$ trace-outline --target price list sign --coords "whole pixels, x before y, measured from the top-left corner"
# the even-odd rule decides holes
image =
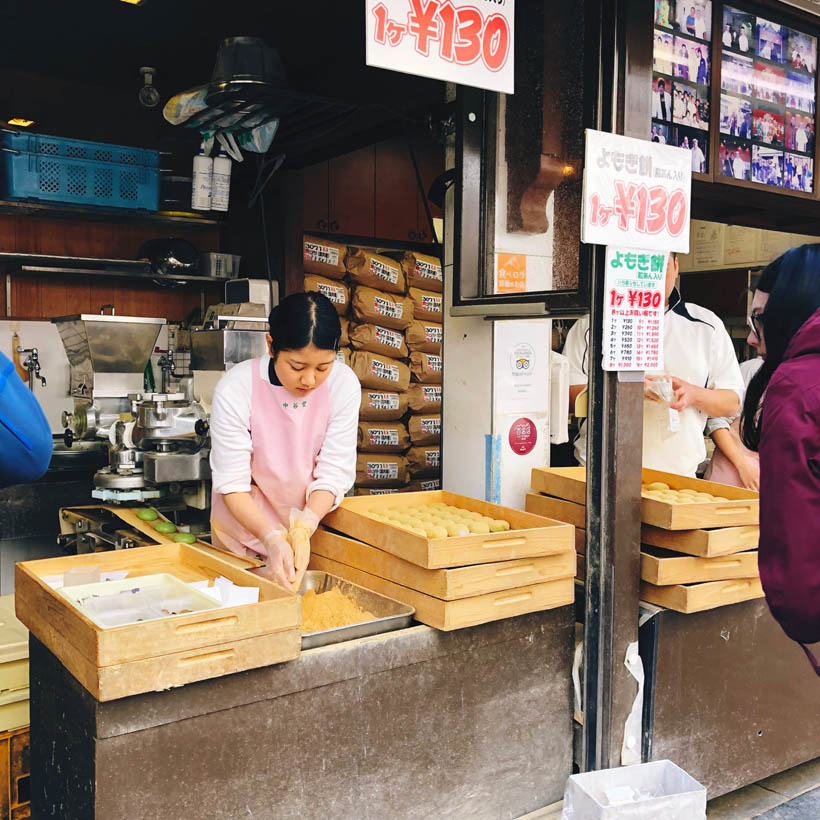
[[[608,245],[606,256],[605,304],[603,351],[603,369],[611,371],[663,370],[663,327],[665,308],[665,280],[668,257],[668,252],[617,248]]]

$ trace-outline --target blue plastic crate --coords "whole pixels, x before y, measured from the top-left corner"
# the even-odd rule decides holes
[[[0,136],[0,145],[23,152],[48,156],[62,157],[68,159],[81,159],[99,162],[110,162],[139,167],[159,168],[159,152],[140,148],[58,137],[34,133],[18,133],[2,132]]]
[[[156,163],[151,167],[139,163],[141,159],[151,162],[158,158],[157,152],[106,144],[46,137],[34,134],[16,135],[3,133],[1,145],[12,150],[0,150],[0,197],[7,200],[49,202],[144,211],[157,211],[159,207],[159,170]],[[79,151],[80,146],[91,155],[130,158],[126,163],[111,159],[91,159],[67,154],[71,150]],[[28,151],[19,146],[24,144],[38,150]]]

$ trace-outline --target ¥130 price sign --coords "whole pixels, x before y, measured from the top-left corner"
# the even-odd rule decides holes
[[[662,370],[664,366],[663,357],[663,340],[665,305],[665,287],[668,253],[659,251],[624,249],[608,246],[606,257],[605,308],[603,335],[603,370]]]

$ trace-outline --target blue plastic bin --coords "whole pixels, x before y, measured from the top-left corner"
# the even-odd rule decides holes
[[[1,133],[0,138],[0,165],[0,196],[8,200],[37,201],[155,212],[159,206],[159,152],[102,143],[53,137],[37,134],[21,134]]]

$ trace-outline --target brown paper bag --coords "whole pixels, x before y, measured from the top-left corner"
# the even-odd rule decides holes
[[[442,351],[443,328],[441,324],[414,320],[405,332],[408,349],[413,352],[418,351],[440,355]]]
[[[405,276],[400,263],[388,257],[376,254],[360,248],[349,247],[345,259],[345,266],[350,275],[351,280],[357,284],[386,292],[404,295],[406,289]]]
[[[443,316],[443,295],[410,287],[408,294],[414,305],[414,318],[422,321],[426,320],[441,323]]]
[[[410,369],[415,381],[428,384],[442,384],[442,356],[420,352],[413,352],[410,357]]]
[[[410,492],[424,492],[441,490],[442,486],[442,482],[440,478],[430,478],[426,479],[420,479],[412,481],[403,491]]]
[[[337,350],[336,357],[337,361],[349,366],[350,362],[351,351],[350,348],[344,347]]]
[[[406,393],[389,392],[377,390],[363,389],[359,414],[360,420],[373,421],[387,421],[400,419],[407,412],[408,400]]]
[[[402,258],[401,265],[406,277],[408,287],[413,287],[441,293],[443,289],[443,280],[441,263],[438,258],[413,252],[406,252]]]
[[[345,274],[344,258],[347,246],[325,239],[305,235],[303,241],[303,264],[305,272],[340,280]]]
[[[393,392],[405,392],[409,386],[410,376],[409,368],[404,363],[378,354],[362,351],[355,351],[351,357],[351,366],[359,379],[362,387],[385,390]]]
[[[359,286],[354,289],[352,298],[353,316],[358,322],[369,323],[397,330],[404,330],[413,322],[413,303],[410,298],[386,293],[369,288]]]
[[[425,446],[416,446],[409,449],[407,453],[407,461],[409,472],[414,478],[422,476],[434,476],[439,474],[441,469],[440,454],[440,447],[437,445],[429,445]]]
[[[383,422],[361,421],[358,427],[358,440],[357,449],[361,452],[390,453],[402,453],[407,450],[410,444],[407,428],[402,422]]]
[[[426,414],[432,414],[441,412],[442,398],[442,389],[440,385],[424,385],[416,383],[410,385],[407,392],[408,404],[411,411],[415,413]]]
[[[393,494],[405,491],[405,485],[397,485],[396,487],[384,488],[357,488],[354,494],[357,496],[376,496],[389,494]]]
[[[357,456],[355,484],[359,487],[387,487],[394,488],[400,485],[406,485],[408,478],[407,461],[403,456],[399,455],[368,453],[362,453]]]
[[[350,301],[350,292],[348,286],[342,282],[329,279],[319,276],[310,274],[305,276],[304,285],[305,291],[313,291],[321,293],[333,302],[336,309],[340,316],[346,314]]]
[[[340,344],[342,347],[346,347],[350,345],[349,328],[350,324],[350,320],[345,317],[340,317],[341,331],[341,335]]]
[[[408,353],[403,332],[370,324],[354,324],[350,335],[352,346],[357,350],[363,350],[393,358],[407,359]]]
[[[415,445],[439,444],[441,436],[441,414],[432,414],[430,415],[412,415],[409,419],[408,426],[410,441]]]

